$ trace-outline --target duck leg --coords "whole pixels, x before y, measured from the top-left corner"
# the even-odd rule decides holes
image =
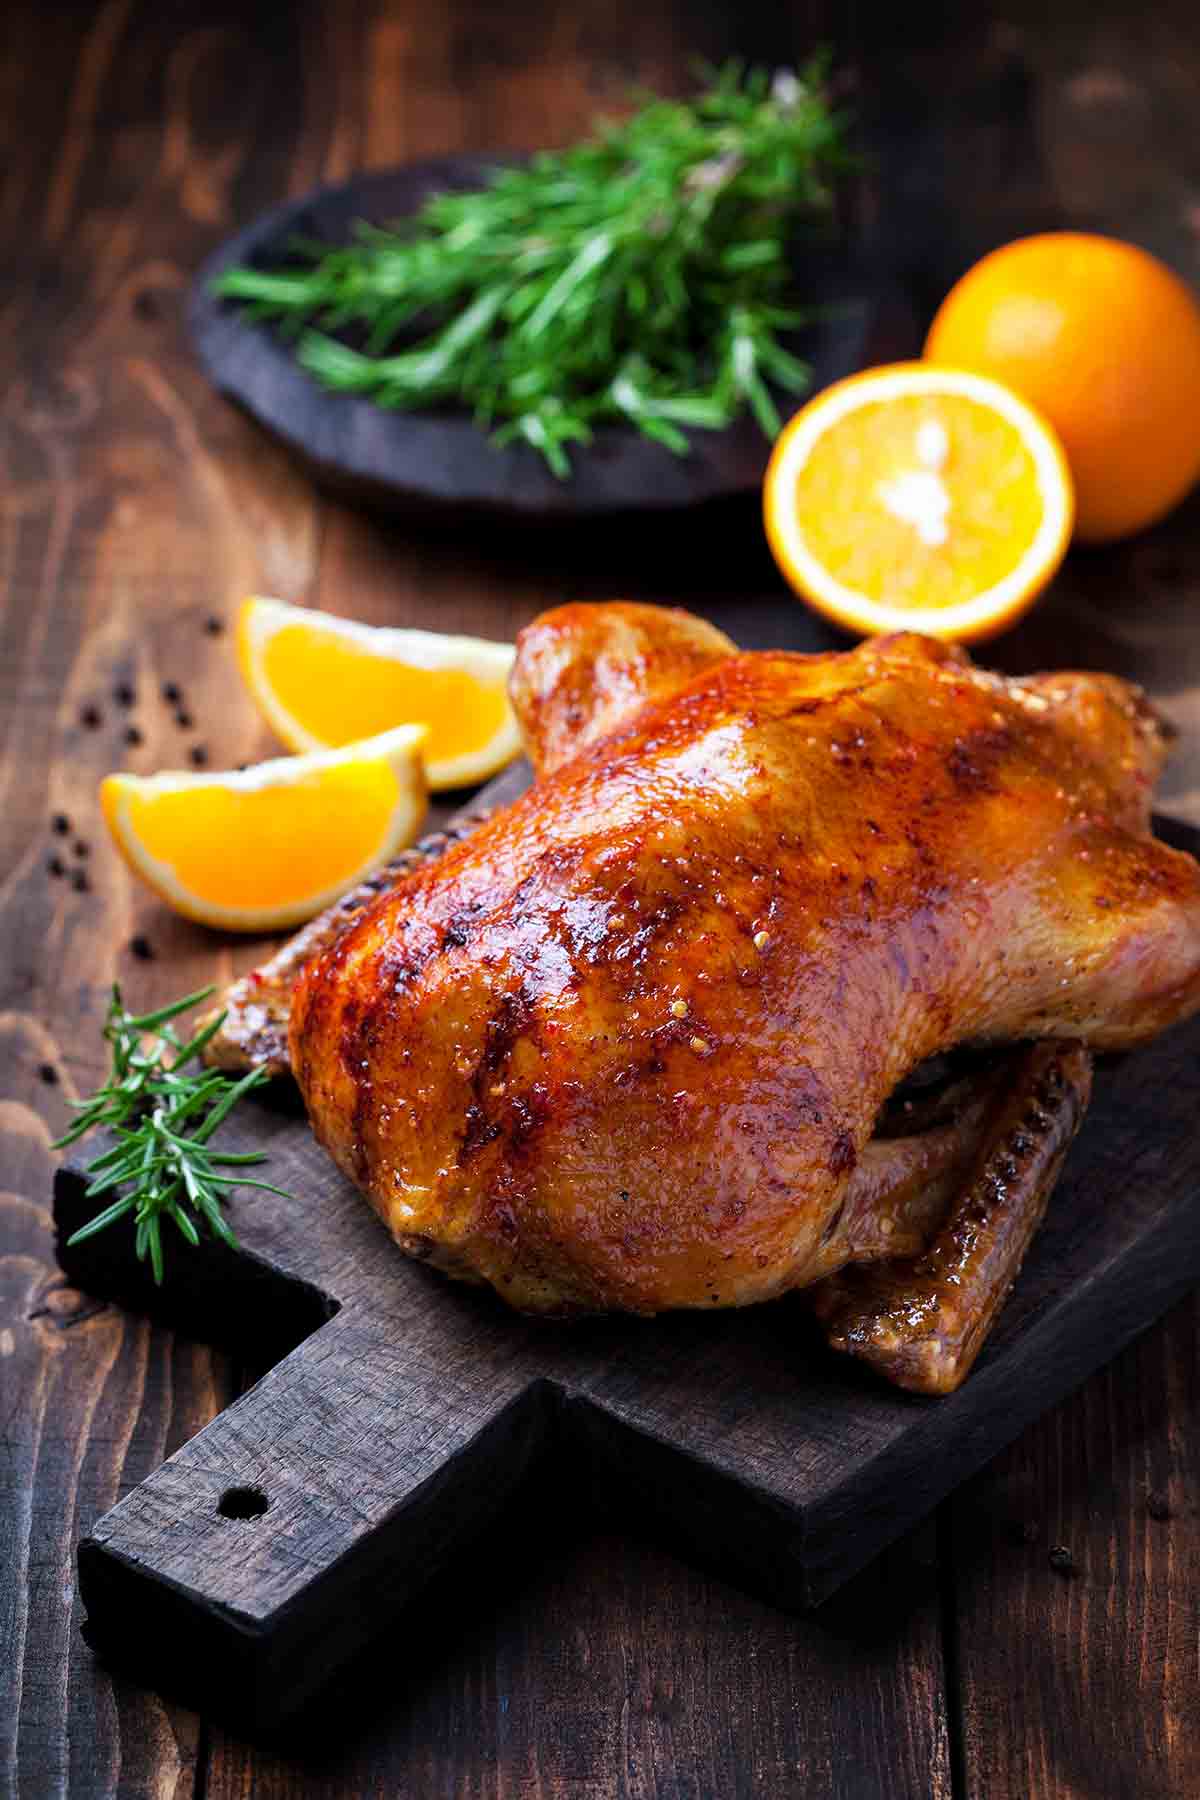
[[[913,1117],[896,1133],[894,1117],[884,1117],[860,1158],[837,1213],[826,1228],[819,1261],[809,1280],[818,1283],[846,1267],[914,1255],[926,1248],[971,1172],[987,1122],[1002,1094],[1011,1087],[1018,1058],[1007,1054],[966,1077],[935,1088],[929,1096],[917,1102]]]
[[[813,1306],[832,1346],[868,1363],[896,1385],[923,1394],[951,1393],[967,1375],[1017,1274],[1086,1109],[1091,1087],[1091,1057],[1081,1045],[1040,1041],[1018,1055],[982,1116],[971,1121],[978,1134],[964,1184],[926,1246],[916,1253],[846,1268],[818,1282],[811,1291]]]

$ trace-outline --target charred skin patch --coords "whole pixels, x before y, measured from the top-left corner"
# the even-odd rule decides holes
[[[972,731],[955,741],[948,754],[946,767],[952,781],[959,794],[995,793],[999,791],[997,772],[1001,763],[1011,756],[1013,748],[1012,733],[1006,726],[988,726]]]
[[[431,964],[447,947],[443,940],[443,932],[438,927],[413,917],[395,919],[389,937],[378,955],[379,985],[399,995],[419,981]]]
[[[790,1133],[822,1126],[830,1111],[831,1102],[827,1086],[812,1068],[794,1071],[789,1081],[784,1128]]]
[[[489,1118],[477,1101],[472,1101],[466,1109],[464,1131],[459,1156],[460,1165],[466,1163],[478,1152],[500,1136],[502,1128],[497,1122]]]
[[[504,1136],[515,1148],[526,1142],[544,1118],[546,1111],[528,1096],[495,1094],[492,1089],[503,1085],[501,1078],[517,1040],[532,1034],[536,1021],[536,1004],[523,978],[516,987],[502,993],[485,1025],[483,1049],[471,1075],[473,1098],[466,1110],[464,1132],[459,1154],[460,1166],[488,1145]]]
[[[377,987],[357,987],[344,1005],[341,1021],[341,1059],[353,1085],[352,1155],[364,1181],[369,1167],[368,1134],[374,1099],[374,1085],[371,1074],[376,1049],[385,1031],[390,991]],[[378,997],[368,1004],[355,996],[371,992]]]
[[[855,1168],[858,1158],[852,1135],[847,1131],[841,1130],[835,1135],[828,1159],[828,1168],[831,1174],[838,1175],[847,1174]]]
[[[536,1019],[536,1002],[523,979],[516,988],[507,990],[501,995],[496,1008],[486,1024],[483,1053],[476,1071],[476,1080],[482,1075],[494,1076],[507,1061],[517,1040],[531,1033]]]

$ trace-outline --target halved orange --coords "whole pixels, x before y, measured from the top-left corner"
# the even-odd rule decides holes
[[[514,758],[521,748],[517,724],[508,700],[506,683],[515,652],[510,644],[416,630],[370,626],[255,595],[244,602],[238,624],[239,659],[243,677],[266,721],[289,748],[300,752],[343,745],[408,722],[428,727],[424,753],[429,786],[435,790],[485,780]]]
[[[423,727],[405,726],[346,748],[272,760],[238,773],[167,772],[148,777],[114,773],[101,782],[100,797],[106,823],[127,864],[176,911],[203,924],[229,930],[258,932],[291,927],[313,916],[376,867],[390,860],[416,837],[425,810],[426,792],[422,759]]]
[[[1050,426],[1024,401],[1001,383],[976,374],[913,362],[868,370],[822,391],[789,422],[775,445],[765,480],[763,515],[778,565],[794,588],[835,623],[863,634],[912,629],[942,638],[972,641],[1001,631],[1027,609],[1058,567],[1071,535],[1074,490],[1062,447]]]

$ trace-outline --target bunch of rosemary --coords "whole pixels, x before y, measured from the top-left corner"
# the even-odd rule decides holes
[[[724,67],[690,103],[651,98],[625,122],[602,125],[592,140],[502,171],[481,191],[439,194],[393,230],[359,225],[356,241],[342,248],[301,243],[298,263],[276,271],[234,268],[217,279],[216,292],[247,304],[252,316],[301,332],[297,354],[305,368],[331,389],[364,394],[385,408],[464,405],[504,443],[521,439],[537,449],[560,478],[569,474],[568,443],[587,443],[598,420],[625,420],[680,455],[688,450],[686,430],[724,428],[748,405],[768,436],[781,424],[768,384],[801,393],[810,372],[780,341],[804,316],[788,300],[790,248],[799,228],[829,213],[829,176],[845,162],[842,121],[826,105],[822,58],[799,74]],[[327,334],[351,328],[361,350]]]
[[[236,1080],[218,1071],[194,1067],[201,1051],[224,1023],[220,1013],[186,1042],[180,1039],[170,1022],[212,994],[209,987],[151,1013],[138,1016],[127,1013],[118,987],[114,986],[103,1034],[111,1050],[111,1067],[107,1080],[89,1100],[73,1102],[80,1117],[53,1147],[65,1148],[96,1127],[107,1127],[115,1142],[86,1166],[91,1179],[85,1194],[95,1198],[120,1190],[116,1198],[70,1237],[72,1246],[132,1213],[138,1259],[149,1257],[156,1283],[163,1281],[162,1221],[170,1220],[188,1244],[199,1244],[198,1225],[233,1247],[237,1242],[220,1209],[231,1190],[240,1186],[260,1187],[286,1198],[284,1191],[235,1171],[266,1161],[266,1153],[222,1153],[208,1148],[214,1132],[244,1095],[269,1078],[261,1067]]]

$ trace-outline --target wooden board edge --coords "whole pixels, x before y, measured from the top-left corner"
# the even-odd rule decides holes
[[[617,1518],[629,1522],[635,1532],[649,1525],[696,1564],[738,1584],[785,1611],[809,1611],[820,1596],[813,1586],[807,1551],[808,1508],[788,1505],[780,1496],[622,1416],[612,1405],[578,1391],[564,1393],[563,1425],[591,1489]]]
[[[145,1315],[192,1338],[236,1353],[259,1365],[277,1363],[340,1310],[339,1300],[308,1280],[282,1272],[245,1245],[232,1249],[209,1237],[166,1261],[162,1286],[156,1285],[148,1265],[134,1258],[131,1231],[109,1229],[73,1247],[68,1239],[95,1211],[86,1194],[88,1175],[78,1163],[67,1163],[54,1173],[53,1214],[56,1259],[68,1281],[82,1290]]]
[[[809,1591],[818,1605],[1014,1441],[1031,1423],[1075,1392],[1088,1378],[1155,1323],[1200,1282],[1200,1194],[1195,1203],[1158,1216],[1121,1259],[1081,1287],[1065,1290],[1037,1317],[1028,1321],[1009,1354],[980,1362],[959,1394],[979,1418],[967,1430],[955,1419],[954,1400],[912,1398],[917,1427],[859,1470],[848,1484],[809,1510],[803,1549]],[[1079,1330],[1079,1313],[1085,1308],[1094,1325],[1090,1333]],[[948,1433],[954,1435],[954,1461],[943,1454]],[[882,1493],[890,1498],[882,1507],[875,1497]]]
[[[550,1383],[534,1378],[457,1455],[449,1460],[348,1555],[330,1565],[294,1599],[263,1621],[249,1619],[146,1566],[103,1541],[103,1519],[79,1545],[80,1596],[89,1617],[83,1632],[90,1647],[105,1663],[257,1740],[275,1737],[361,1653],[399,1622],[411,1602],[456,1556],[481,1537],[519,1492],[554,1443],[559,1400]],[[253,1532],[256,1521],[230,1521],[230,1529]]]

